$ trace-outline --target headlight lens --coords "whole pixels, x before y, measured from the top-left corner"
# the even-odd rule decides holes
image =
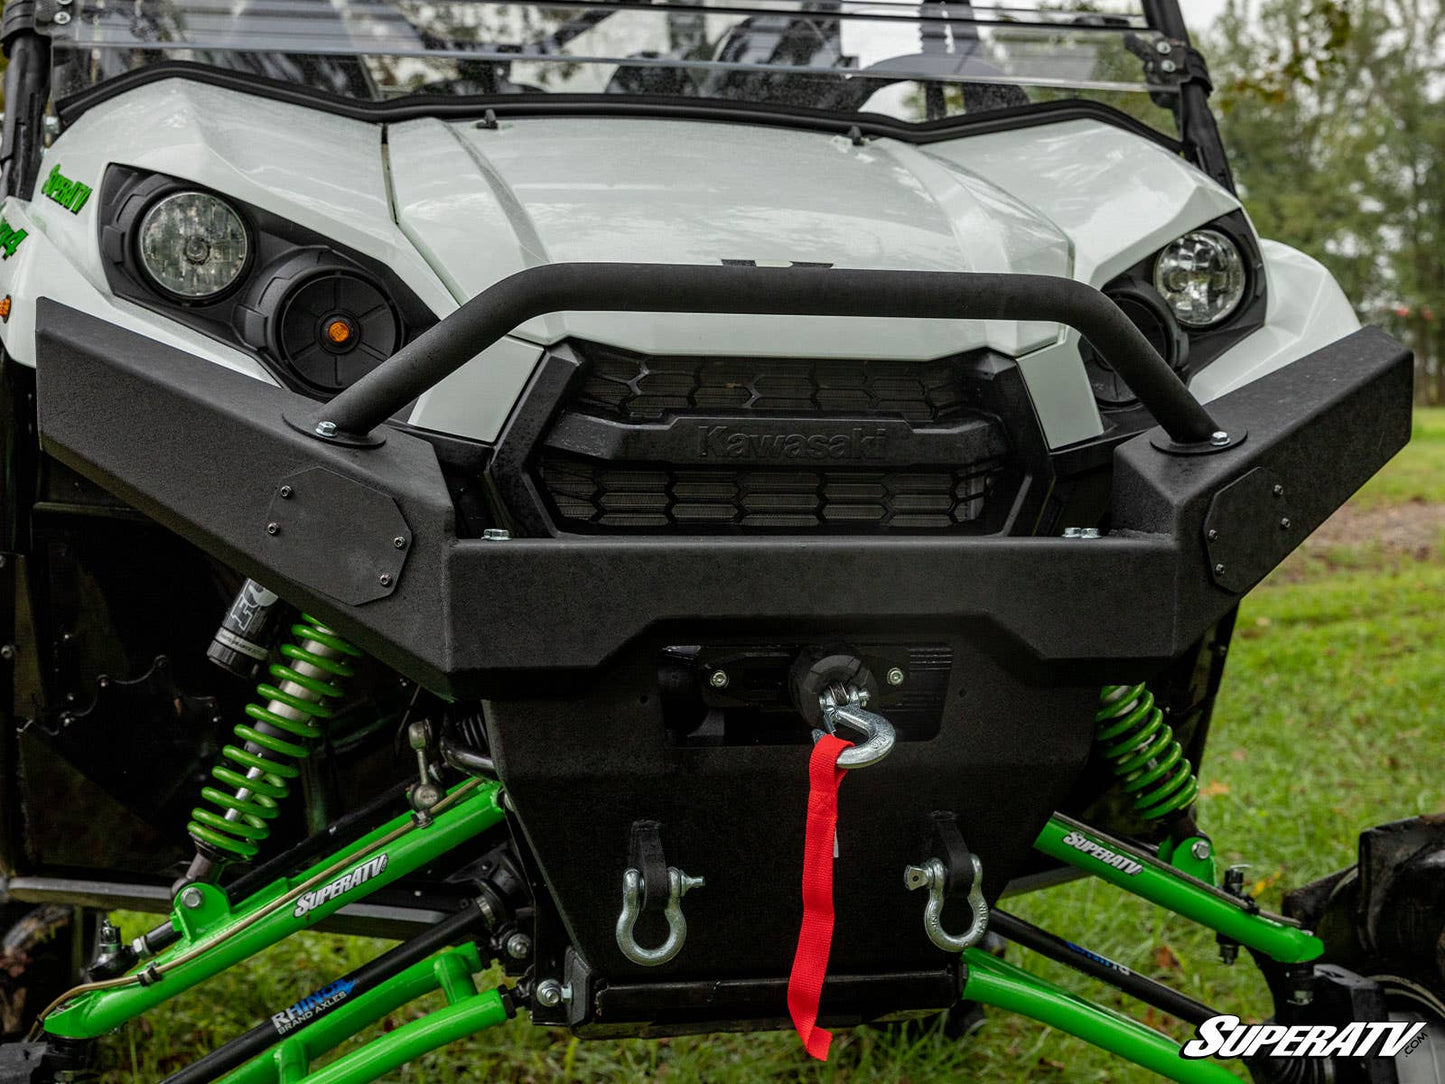
[[[1220,323],[1234,313],[1244,298],[1247,284],[1245,264],[1238,246],[1224,234],[1213,230],[1198,230],[1188,234],[1166,247],[1157,260],[1154,278],[1155,287],[1165,299],[1182,325],[1193,328],[1206,328]]]
[[[250,248],[247,229],[239,215],[226,201],[205,192],[180,192],[161,199],[146,212],[139,229],[139,255],[144,270],[157,285],[175,295],[190,300],[202,300],[218,296],[236,283],[246,266]]]

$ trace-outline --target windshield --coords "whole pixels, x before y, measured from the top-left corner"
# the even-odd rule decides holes
[[[471,0],[77,0],[70,21],[54,29],[57,96],[76,92],[140,66],[184,60],[295,82],[349,97],[377,100],[424,94],[456,96],[584,94],[707,99],[843,112],[864,110],[914,122],[1080,95],[1104,101],[1158,127],[1172,128],[1168,87],[1146,81],[1145,63],[1159,40],[1135,4],[1118,0],[1000,4],[883,0],[609,0],[562,4]]]

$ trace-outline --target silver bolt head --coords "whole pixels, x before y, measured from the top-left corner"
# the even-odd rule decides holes
[[[6,644],[0,647],[0,658],[9,661],[15,657],[16,653],[16,648],[10,644]]]
[[[1283,496],[1285,491],[1283,485],[1277,484],[1273,488],[1273,494],[1275,497],[1279,497]]]
[[[71,15],[67,12],[62,10],[57,12],[54,17],[54,22],[58,25],[63,26],[68,24],[71,20]]]
[[[709,683],[712,688],[722,689],[728,686],[730,678],[728,674],[722,670],[714,670],[709,677]]]
[[[549,1008],[558,1006],[562,1000],[562,986],[557,980],[547,979],[537,984],[534,993],[534,998],[539,1005]]]
[[[266,533],[273,536],[279,533],[280,529],[280,525],[275,522],[271,522],[266,525]]]
[[[1177,69],[1177,64],[1171,59],[1165,59],[1160,64],[1161,70],[1166,73],[1174,73]]]
[[[204,896],[200,889],[193,886],[187,888],[181,893],[180,900],[181,904],[188,909],[196,909],[203,905],[204,900]]]
[[[1281,519],[1280,523],[1281,529],[1288,530],[1292,525],[1291,520],[1287,517]]]
[[[488,528],[483,530],[483,539],[491,541],[503,541],[511,539],[510,531],[502,528]]]
[[[1191,852],[1194,858],[1201,861],[1208,859],[1211,855],[1212,851],[1210,844],[1206,841],[1201,839],[1195,841],[1191,848]]]
[[[382,573],[379,577],[379,583],[384,587],[390,587],[393,581],[393,577],[388,573]]]
[[[396,536],[393,540],[394,547],[398,549],[404,549],[407,543],[405,537],[401,536]]]
[[[889,685],[896,687],[902,685],[906,678],[904,671],[898,667],[893,667],[888,670],[886,674],[886,680]]]
[[[705,878],[698,876],[693,876],[679,872],[679,897],[683,896],[693,889],[698,888],[705,887]]]
[[[1221,563],[1217,563],[1214,567],[1215,574],[1223,574],[1226,570],[1225,564]]]
[[[1228,446],[1230,440],[1229,434],[1225,431],[1220,430],[1212,433],[1210,440],[1211,445],[1218,447]]]
[[[508,937],[505,943],[505,950],[508,956],[516,960],[526,959],[531,954],[532,946],[531,938],[522,932],[517,932]]]
[[[315,433],[319,436],[328,438],[332,437],[336,434],[337,428],[336,423],[329,421],[320,421],[315,427]]]
[[[1215,529],[1210,529],[1207,533],[1208,540],[1213,541],[1217,540],[1219,536],[1219,532]]]
[[[1166,55],[1172,52],[1172,45],[1166,40],[1162,39],[1156,42],[1156,51],[1162,55]]]
[[[283,499],[290,499],[294,492],[293,488],[289,485],[284,485],[279,488],[279,496]]]
[[[932,872],[927,866],[911,865],[906,867],[904,880],[906,888],[910,891],[930,886],[933,878]]]
[[[1079,527],[1070,527],[1064,529],[1062,537],[1067,538],[1083,538],[1083,529]]]

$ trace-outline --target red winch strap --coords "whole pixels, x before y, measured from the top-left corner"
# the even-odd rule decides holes
[[[839,755],[854,744],[826,734],[816,742],[810,760],[810,781],[802,881],[804,912],[788,986],[788,1008],[797,1031],[809,1055],[826,1062],[832,1033],[815,1025],[829,957],[834,926],[833,889],[833,868],[838,813],[837,794],[847,770],[836,767]]]

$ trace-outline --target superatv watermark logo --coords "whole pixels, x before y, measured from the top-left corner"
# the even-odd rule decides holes
[[[305,893],[297,899],[293,915],[298,918],[302,917],[310,911],[332,899],[345,894],[362,884],[381,874],[387,867],[389,857],[386,853],[382,853],[352,871],[332,881],[318,889]]]
[[[1080,833],[1071,831],[1063,839],[1064,844],[1091,856],[1104,864],[1118,869],[1129,876],[1135,876],[1143,870],[1142,864],[1125,855],[1117,853],[1089,839]]]
[[[1352,1023],[1342,1027],[1326,1025],[1243,1025],[1237,1016],[1220,1014],[1205,1021],[1197,1027],[1197,1038],[1185,1043],[1181,1049],[1181,1057],[1188,1059],[1270,1057],[1393,1057],[1408,1054],[1424,1040],[1425,1023],[1388,1022]]]
[[[698,427],[698,453],[700,458],[779,459],[878,459],[884,456],[887,431],[883,428],[869,429],[856,427],[847,432],[826,434],[782,433],[758,433],[739,430],[726,425],[704,425]]]
[[[356,984],[344,978],[335,981],[317,990],[281,1012],[271,1015],[271,1022],[278,1034],[283,1035],[309,1021],[343,1001],[355,990]]]

